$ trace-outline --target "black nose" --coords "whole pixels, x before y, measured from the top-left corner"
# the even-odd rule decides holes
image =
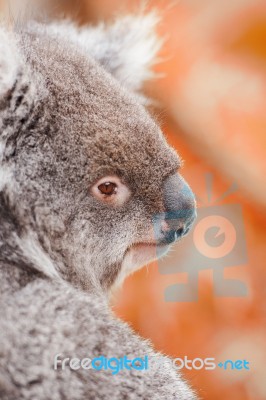
[[[179,174],[174,174],[166,179],[163,188],[164,197],[165,213],[159,215],[155,224],[155,233],[157,241],[161,244],[170,244],[180,239],[188,233],[191,228],[196,217],[196,204],[194,195],[189,186]]]
[[[196,217],[196,211],[194,211],[192,215],[191,210],[189,210],[186,216],[185,213],[180,214],[179,212],[173,212],[165,213],[164,223],[161,224],[161,229],[162,237],[161,242],[168,244],[170,244],[180,239],[187,234],[190,230]]]

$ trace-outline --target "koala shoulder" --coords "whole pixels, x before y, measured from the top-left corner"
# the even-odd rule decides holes
[[[147,341],[141,339],[124,323],[113,317],[103,297],[91,294],[86,295],[65,284],[45,281],[40,279],[24,288],[1,313],[0,362],[0,393],[2,399],[10,400],[19,386],[18,395],[21,400],[33,398],[40,400],[47,400],[46,393],[53,393],[53,399],[60,398],[60,393],[67,400],[71,400],[75,398],[88,400],[113,398],[118,399],[126,398],[133,400],[140,398],[151,400],[195,400],[194,394],[176,372],[168,359],[161,354],[155,352]],[[132,358],[149,356],[149,360],[161,357],[165,362],[163,367],[158,370],[151,368],[145,371],[133,371],[122,370],[117,374],[112,374],[108,371],[85,370],[81,368],[73,371],[66,365],[62,371],[62,363],[65,358],[91,359],[103,355],[108,358],[122,358],[126,356]],[[4,362],[7,358],[15,385],[11,385],[10,377]],[[20,318],[22,309],[24,318]],[[39,358],[38,368],[35,364]],[[16,334],[23,331],[22,335]],[[6,383],[1,385],[1,380]],[[34,360],[34,368],[31,361]]]

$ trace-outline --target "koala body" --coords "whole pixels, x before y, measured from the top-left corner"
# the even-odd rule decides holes
[[[142,82],[151,76],[150,67],[159,46],[153,31],[156,17],[152,14],[147,16],[125,17],[109,27],[103,26],[79,30],[68,24],[43,25],[31,22],[13,32],[0,27],[0,294],[1,304],[0,332],[0,396],[2,400],[33,399],[167,399],[186,400],[195,399],[195,395],[175,370],[167,358],[154,351],[149,343],[136,335],[126,324],[115,318],[108,304],[108,295],[126,276],[158,255],[167,251],[170,244],[187,233],[195,217],[195,200],[188,186],[177,172],[181,162],[178,155],[169,147],[160,130],[141,103],[143,99],[139,93]],[[110,371],[59,369],[55,369],[54,360],[57,354],[62,358],[125,357],[164,357],[166,363],[162,369],[124,370],[114,375]],[[178,214],[173,218],[167,219],[168,212]]]

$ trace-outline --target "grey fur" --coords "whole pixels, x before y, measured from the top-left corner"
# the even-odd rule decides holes
[[[139,37],[139,22],[135,25],[132,16],[129,32],[125,33],[125,19],[121,23],[121,35],[117,21],[114,29],[91,28],[87,31],[89,47],[79,42],[79,31],[69,26],[69,37],[67,26],[46,26],[30,23],[15,34],[0,28],[0,286],[1,306],[0,329],[0,396],[1,400],[96,399],[165,399],[188,400],[197,398],[169,363],[163,369],[143,371],[123,371],[112,376],[109,371],[53,370],[53,359],[59,352],[63,357],[95,357],[102,355],[109,357],[160,355],[153,350],[150,344],[139,337],[124,323],[113,316],[108,303],[108,295],[117,282],[123,279],[124,257],[133,244],[151,241],[152,218],[156,214],[165,212],[163,184],[180,166],[180,159],[168,145],[160,130],[131,91],[138,92],[143,80],[150,76],[149,67],[158,47],[150,31],[150,15],[147,19],[147,36]],[[130,188],[131,197],[122,207],[112,207],[101,204],[89,193],[89,188],[97,179],[111,173],[120,176]],[[131,75],[128,48],[122,53],[123,46],[129,46],[130,40],[134,42],[133,54],[136,59],[132,73],[139,69],[135,82]],[[141,48],[148,37],[147,51],[151,53],[144,64],[142,58],[138,61],[137,42]],[[105,49],[104,56],[93,50],[93,42],[97,47],[100,30],[100,45]],[[86,31],[82,30],[82,41],[86,43]],[[110,32],[117,32],[111,38],[112,44],[109,51]],[[194,210],[194,197],[187,201]],[[130,80],[124,79],[127,68]],[[119,65],[119,70],[112,65]]]

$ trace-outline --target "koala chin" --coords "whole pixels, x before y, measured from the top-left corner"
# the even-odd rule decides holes
[[[152,345],[134,333],[129,326],[115,317],[108,304],[108,294],[125,276],[166,252],[173,243],[187,234],[195,218],[195,199],[189,187],[179,173],[181,162],[179,156],[167,143],[159,127],[144,108],[145,99],[141,94],[142,83],[154,76],[151,69],[161,44],[154,32],[158,19],[154,12],[146,15],[124,16],[109,25],[77,28],[69,23],[53,23],[44,25],[30,21],[11,30],[0,25],[0,327],[0,396],[1,400],[118,399],[196,400],[196,395],[176,370],[169,358],[153,350]],[[107,370],[59,368],[54,368],[54,359],[58,355],[62,358],[129,357],[164,358],[164,368],[143,370],[125,369],[114,375]]]

